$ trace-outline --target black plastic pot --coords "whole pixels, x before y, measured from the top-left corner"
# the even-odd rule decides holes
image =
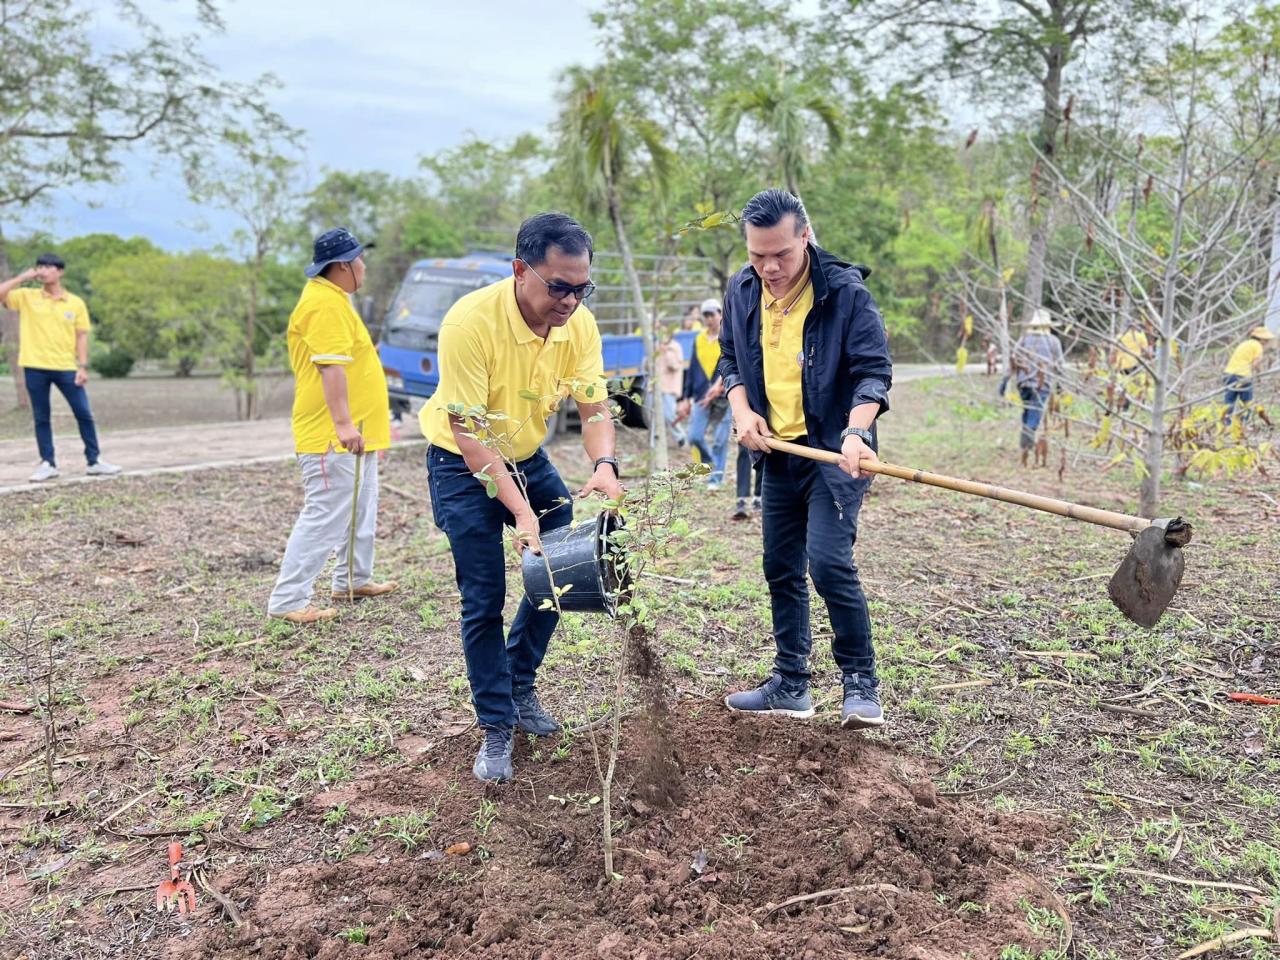
[[[558,603],[562,611],[616,613],[619,594],[623,586],[613,558],[617,548],[608,542],[609,535],[621,526],[616,516],[603,511],[595,519],[540,534],[543,555],[536,555],[527,549],[523,555],[521,569],[525,593],[535,608],[540,608],[544,600],[554,598],[552,583],[562,589]]]

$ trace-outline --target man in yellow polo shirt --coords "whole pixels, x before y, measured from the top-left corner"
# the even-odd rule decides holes
[[[1129,407],[1131,395],[1140,397],[1146,394],[1149,381],[1141,365],[1148,360],[1150,352],[1149,338],[1136,322],[1131,320],[1118,338],[1109,358],[1111,367],[1118,375],[1119,396],[1117,400],[1117,410],[1122,413]]]
[[[94,420],[87,395],[89,314],[83,300],[61,286],[65,262],[53,253],[40,254],[34,267],[0,284],[0,304],[19,313],[19,362],[31,404],[41,464],[30,479],[39,482],[59,477],[55,454],[50,403],[50,388],[56,386],[72,409],[83,442],[88,475],[113,475],[122,472],[120,467],[101,459]],[[31,280],[40,281],[41,289],[20,286]]]
[[[1249,411],[1248,406],[1253,400],[1253,379],[1261,364],[1266,346],[1276,338],[1267,327],[1259,325],[1251,330],[1248,338],[1233,350],[1224,371],[1224,402],[1227,408],[1223,419],[1229,421],[1233,416],[1236,403],[1241,403],[1244,418],[1248,419]]]
[[[516,550],[540,549],[539,532],[569,525],[573,513],[568,489],[541,446],[547,433],[547,418],[561,401],[575,400],[581,417],[583,442],[594,472],[578,496],[599,493],[612,500],[621,496],[613,423],[608,411],[599,328],[584,304],[595,288],[589,277],[593,251],[591,236],[577,221],[560,213],[543,213],[524,221],[517,237],[512,277],[463,296],[444,316],[439,335],[439,387],[420,415],[421,429],[430,442],[426,457],[434,520],[449,538],[462,602],[461,637],[475,713],[485,736],[472,771],[483,781],[510,780],[515,729],[544,737],[558,733],[560,726],[540,704],[535,678],[558,620],[555,611],[539,611],[524,598],[506,637],[502,629],[505,599],[504,526],[513,527]],[[486,446],[465,423],[469,416],[493,437]]]
[[[397,588],[395,580],[379,584],[372,579],[378,492],[378,451],[390,447],[389,397],[380,359],[364,324],[349,297],[362,286],[365,274],[364,247],[343,227],[322,234],[315,242],[313,261],[305,270],[308,280],[287,325],[288,352],[296,383],[291,425],[304,488],[304,504],[290,536],[268,607],[269,616],[301,625],[334,618],[337,609],[311,605],[313,585],[331,554],[337,554],[332,583],[332,599],[379,596]],[[354,569],[347,567],[351,552]]]
[[[762,686],[728,695],[726,705],[733,710],[805,719],[813,715],[809,660],[812,646],[807,573],[827,605],[833,633],[832,650],[843,683],[842,727],[861,730],[883,724],[869,612],[853,559],[859,509],[871,477],[859,469],[860,460],[875,460],[875,421],[887,408],[892,369],[883,322],[864,281],[870,270],[841,261],[815,243],[802,201],[786,191],[775,189],[756,194],[742,210],[744,234],[750,262],[727,284],[720,370],[741,440],[762,465],[763,570],[770,592],[776,653],[773,674]],[[772,449],[768,441],[780,439],[842,455],[840,466]]]

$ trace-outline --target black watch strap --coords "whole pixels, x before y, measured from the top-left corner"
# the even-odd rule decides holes
[[[613,457],[602,457],[594,461],[593,470],[598,469],[601,464],[607,464],[611,466],[615,474],[615,477],[620,478],[620,471],[617,459]]]
[[[849,427],[842,432],[840,437],[842,441],[850,436],[856,436],[869,446],[873,443],[873,436],[870,431],[857,427]]]

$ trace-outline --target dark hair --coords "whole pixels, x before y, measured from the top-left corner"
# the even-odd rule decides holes
[[[804,204],[800,198],[783,189],[773,188],[758,192],[742,209],[741,219],[744,224],[764,228],[768,228],[778,225],[788,213],[796,218],[796,231],[798,235],[809,222]]]
[[[65,263],[62,258],[53,253],[43,253],[36,258],[35,264],[38,266],[52,266],[65,271]]]
[[[535,215],[525,220],[520,226],[516,241],[515,256],[531,266],[537,266],[545,261],[548,248],[554,246],[570,257],[586,253],[590,262],[594,253],[592,237],[578,221],[562,213],[549,212]]]

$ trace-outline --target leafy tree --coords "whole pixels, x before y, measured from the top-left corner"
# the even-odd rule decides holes
[[[25,208],[73,186],[112,181],[119,176],[125,151],[144,141],[162,154],[186,158],[198,153],[219,128],[221,115],[231,108],[266,114],[259,83],[237,84],[220,77],[200,49],[206,35],[222,31],[215,0],[195,0],[200,32],[179,36],[165,31],[132,0],[99,5],[131,36],[128,42],[111,47],[91,40],[96,6],[80,0],[51,3],[7,3],[0,6],[0,170],[0,209]],[[16,370],[16,314],[0,311],[10,368]],[[12,275],[0,231],[0,279]],[[15,377],[19,406],[27,403],[22,377]]]
[[[255,384],[255,366],[257,351],[257,327],[264,271],[268,262],[289,240],[288,225],[292,223],[298,199],[295,193],[296,171],[299,164],[295,151],[299,135],[276,117],[253,116],[246,127],[228,127],[223,131],[219,150],[193,159],[186,169],[186,179],[193,199],[229,210],[238,217],[242,225],[235,235],[247,268],[247,293],[244,330],[240,349],[223,352],[224,379],[235,390],[238,414],[245,420],[259,417]]]
[[[653,363],[657,347],[654,312],[647,307],[631,249],[622,204],[622,191],[647,157],[648,163],[641,173],[657,196],[663,195],[672,164],[672,155],[663,142],[660,128],[625,99],[624,93],[612,84],[607,66],[589,70],[578,67],[566,73],[559,124],[561,160],[576,197],[588,210],[605,212],[611,222],[643,336],[646,368],[645,403],[654,431],[655,468],[665,471],[667,464],[665,420],[661,413]]]

